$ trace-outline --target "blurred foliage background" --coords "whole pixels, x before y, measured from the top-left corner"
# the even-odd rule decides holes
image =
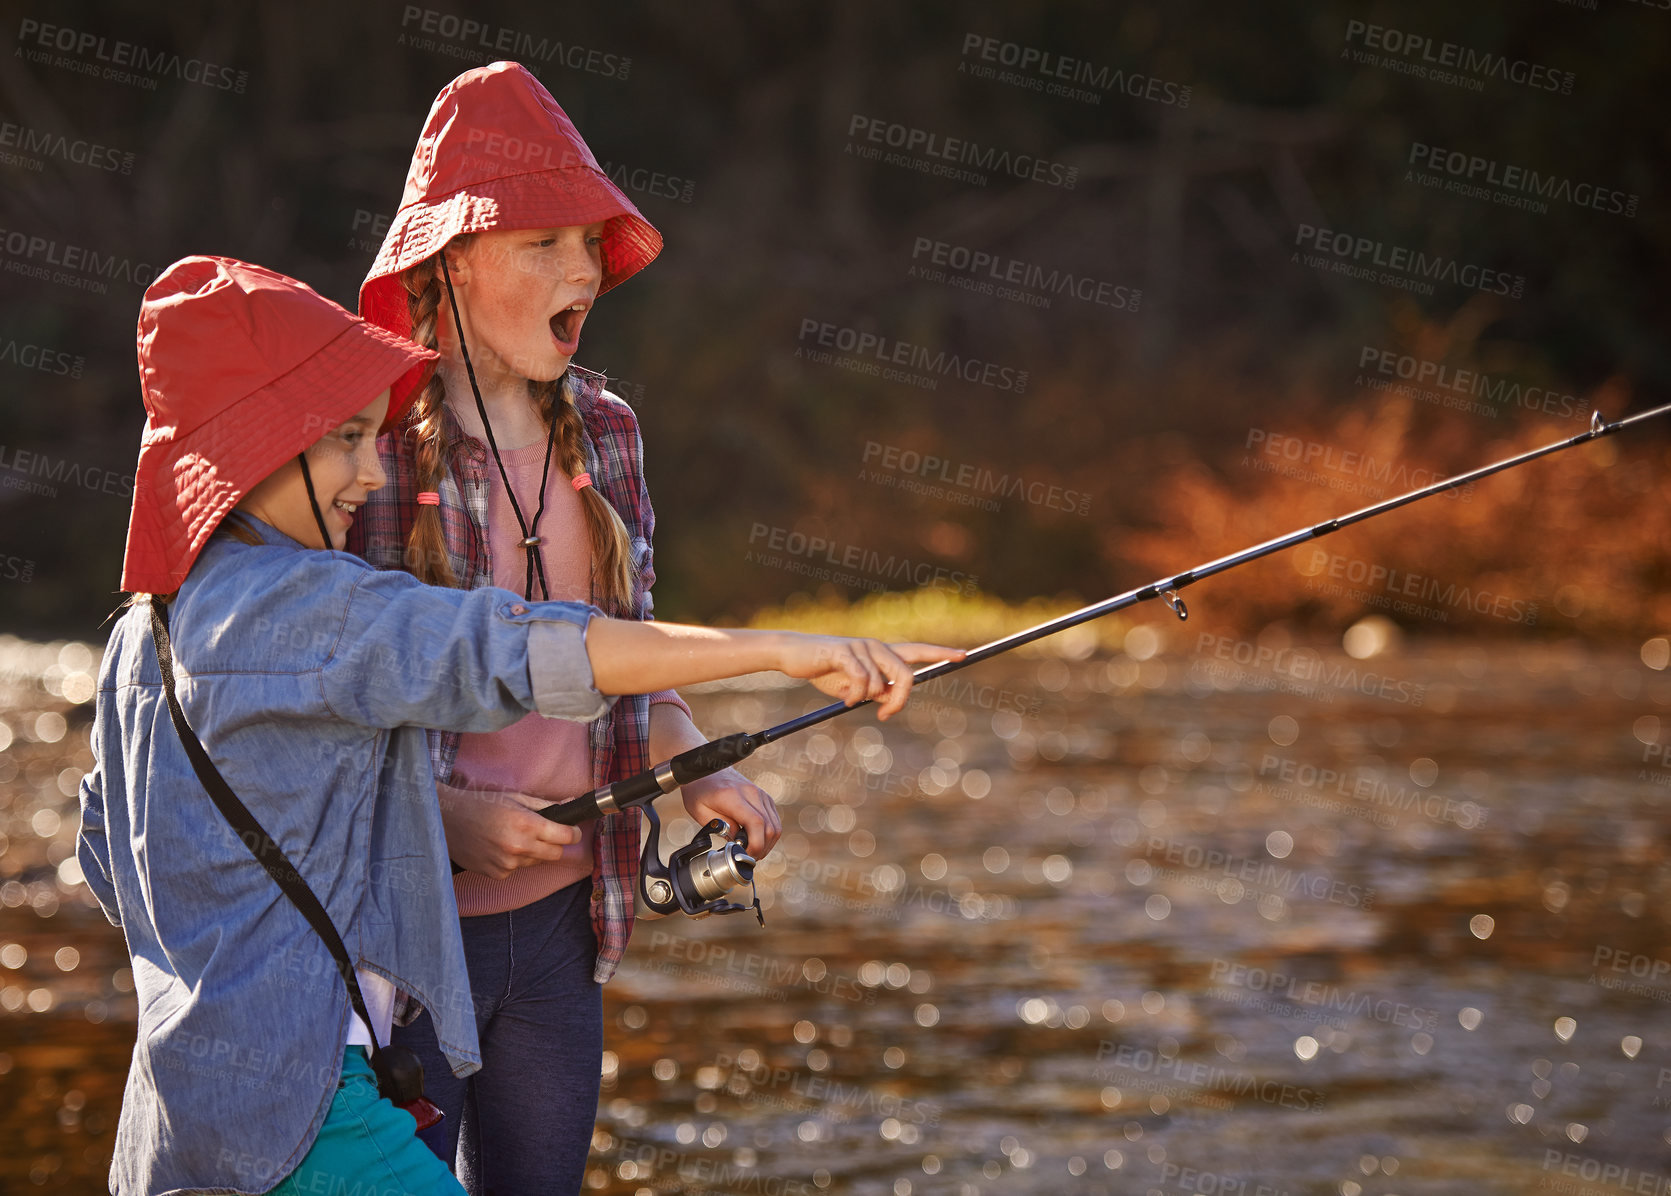
[[[1094,598],[1367,500],[1324,468],[1297,479],[1251,467],[1248,443],[1273,433],[1444,474],[1584,427],[1584,421],[1502,406],[1465,413],[1367,387],[1359,359],[1368,346],[1572,395],[1613,417],[1668,398],[1668,129],[1658,100],[1671,54],[1671,15],[1641,5],[1382,3],[881,4],[665,3],[607,5],[155,4],[107,0],[14,8],[0,52],[0,106],[10,123],[87,138],[134,154],[131,174],[45,158],[43,169],[4,165],[3,227],[160,267],[188,252],[230,253],[292,274],[350,306],[400,194],[411,147],[432,97],[458,71],[500,55],[420,30],[455,16],[632,60],[624,78],[547,62],[539,72],[604,162],[644,181],[627,192],[667,238],[660,260],[600,304],[577,361],[611,374],[641,414],[656,512],[659,616],[738,621],[804,593],[826,604],[863,593],[755,561],[757,524],[967,574],[991,600]],[[1671,621],[1668,438],[1659,428],[1484,484],[1465,502],[1432,502],[1351,533],[1333,552],[1538,604],[1537,628],[1660,634]],[[0,337],[84,358],[75,378],[0,363],[0,445],[86,466],[131,473],[142,424],[131,336],[142,287],[122,282],[100,295],[19,276],[10,249],[0,267]],[[32,564],[29,582],[0,581],[0,621],[18,635],[101,639],[100,621],[115,605],[127,501],[83,486],[58,484],[51,496],[0,486],[0,551]],[[1300,225],[1339,229],[1525,277],[1517,300],[1441,284],[1429,297],[1312,269],[1293,260]],[[1408,182],[1412,144],[1436,145],[1639,195],[1632,218],[1555,202],[1541,215]],[[27,60],[17,43],[28,19],[222,62],[249,75],[242,95],[167,78],[147,91]],[[845,153],[857,115],[1077,166],[1071,190],[1002,177],[975,187]],[[808,318],[1029,371],[1024,394],[947,379],[931,391],[796,358]],[[1345,38],[1354,19],[1572,72],[1570,96],[1492,79],[1479,93],[1352,61]],[[1136,312],[1059,297],[1046,310],[912,277],[921,237],[1141,290]],[[1103,91],[1096,103],[1044,94],[961,71],[971,33],[1189,86],[1188,107]],[[1301,562],[1276,559],[1215,585],[1192,603],[1218,627],[1334,630],[1364,612],[1362,602],[1307,591]],[[1088,494],[1085,514],[1012,499],[995,511],[859,479],[870,443]],[[1461,609],[1450,619],[1414,617],[1421,630],[1526,633],[1528,624]]]

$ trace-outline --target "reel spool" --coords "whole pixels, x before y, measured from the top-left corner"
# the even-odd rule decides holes
[[[764,922],[753,874],[756,862],[748,853],[746,831],[739,827],[734,838],[725,839],[726,822],[714,818],[697,832],[689,844],[675,850],[665,865],[660,858],[660,821],[653,804],[644,804],[643,809],[649,821],[641,858],[640,895],[646,906],[660,915],[682,912],[693,917],[754,911],[762,927]],[[753,890],[753,902],[747,905],[726,900],[728,893],[746,884]]]

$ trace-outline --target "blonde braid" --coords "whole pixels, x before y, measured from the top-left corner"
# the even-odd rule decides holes
[[[593,570],[593,601],[609,614],[626,617],[631,611],[634,597],[631,538],[618,512],[594,485],[583,487],[579,493],[589,532]],[[548,429],[556,424],[556,454],[564,472],[572,478],[586,470],[584,447],[586,430],[565,378],[558,382],[530,382],[530,392],[538,404],[542,418]]]
[[[403,432],[413,447],[419,491],[438,491],[447,470],[444,411],[446,390],[439,372],[434,372],[414,403]],[[457,588],[460,582],[454,575],[446,549],[444,530],[439,507],[419,504],[405,552],[406,568],[425,583]],[[407,291],[413,341],[427,348],[437,349],[437,324],[442,290],[433,258],[404,271],[400,278]]]

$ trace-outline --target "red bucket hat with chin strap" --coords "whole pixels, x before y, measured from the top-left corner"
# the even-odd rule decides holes
[[[376,259],[360,291],[360,310],[365,319],[401,336],[411,336],[407,293],[399,274],[436,254],[456,235],[480,231],[552,228],[604,222],[600,295],[644,267],[661,251],[662,237],[606,175],[570,120],[544,86],[520,64],[503,61],[464,72],[442,89],[429,112],[411,161],[403,197]],[[393,399],[406,399],[412,391],[396,389]]]
[[[214,528],[251,488],[400,381],[410,396],[426,378],[436,354],[373,325],[284,275],[233,259],[193,255],[174,263],[146,289],[138,323],[138,364],[147,416],[135,479],[121,585],[125,591],[166,594],[177,590]],[[392,396],[381,432],[396,428],[408,404]]]

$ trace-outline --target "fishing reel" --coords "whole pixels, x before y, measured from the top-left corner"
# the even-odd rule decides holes
[[[647,907],[662,915],[681,912],[693,917],[744,912],[752,908],[763,927],[764,921],[753,873],[757,861],[747,853],[747,832],[739,825],[734,838],[725,839],[726,822],[714,818],[698,831],[689,844],[674,851],[665,865],[660,858],[660,821],[652,802],[641,807],[649,821],[641,859],[640,894]],[[752,906],[726,900],[725,895],[746,883],[753,892]]]

